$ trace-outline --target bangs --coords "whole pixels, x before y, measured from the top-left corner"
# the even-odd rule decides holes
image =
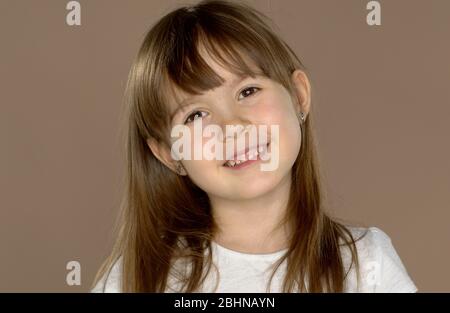
[[[206,54],[215,62],[225,69],[238,76],[243,76],[268,75],[262,71],[261,66],[254,61],[251,55],[238,43],[230,38],[223,37],[219,38],[213,35],[196,30],[195,40],[186,40],[184,36],[179,36],[180,42],[174,49],[173,57],[169,61],[166,68],[167,74],[166,76],[173,85],[187,93],[197,95],[220,86],[226,81],[210,67],[205,59]]]
[[[287,87],[288,82],[286,78],[295,68],[286,48],[266,27],[262,19],[263,15],[259,16],[255,13],[251,16],[243,15],[237,10],[214,15],[214,10],[203,13],[201,6],[194,8],[183,8],[174,12],[170,19],[170,26],[165,51],[161,54],[166,56],[161,69],[165,81],[161,86],[170,87],[165,90],[174,95],[174,90],[178,89],[191,95],[199,95],[204,92],[220,86],[226,81],[212,69],[205,60],[204,56],[208,55],[212,60],[228,71],[240,77],[247,76],[254,78],[258,75],[262,75],[279,82]]]

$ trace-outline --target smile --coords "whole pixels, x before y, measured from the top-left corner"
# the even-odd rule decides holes
[[[258,146],[257,149],[247,149],[248,151],[244,154],[246,155],[240,154],[237,157],[235,154],[234,160],[229,160],[223,164],[224,167],[235,170],[245,168],[251,165],[260,161],[262,161],[261,160],[260,156],[266,154],[268,150],[270,143],[270,141],[267,145],[263,146]]]

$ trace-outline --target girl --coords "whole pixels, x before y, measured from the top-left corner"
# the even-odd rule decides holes
[[[163,17],[147,34],[131,69],[127,89],[127,174],[126,189],[119,222],[118,238],[111,254],[99,270],[92,286],[92,292],[413,292],[417,289],[408,275],[388,236],[375,226],[367,228],[345,225],[333,219],[324,211],[311,118],[311,88],[304,66],[287,44],[270,30],[268,18],[247,5],[223,1],[203,1],[196,5],[179,8]],[[239,164],[215,160],[174,159],[171,148],[174,141],[170,131],[176,125],[184,125],[192,130],[200,121],[205,125],[279,125],[279,138],[263,144],[267,152],[277,149],[279,153],[279,164],[274,171],[261,171],[257,165],[264,162],[261,158]]]

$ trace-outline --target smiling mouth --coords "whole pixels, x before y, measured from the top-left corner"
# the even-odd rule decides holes
[[[225,162],[222,166],[233,169],[236,169],[241,168],[254,163],[260,161],[260,155],[265,153],[267,152],[269,148],[270,142],[263,148],[263,146],[258,146],[258,148],[254,150],[250,151],[248,151],[245,155],[245,159],[243,160],[229,160]],[[261,151],[259,150],[262,149]]]

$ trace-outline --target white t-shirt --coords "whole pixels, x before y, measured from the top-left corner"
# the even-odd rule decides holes
[[[377,227],[369,227],[366,236],[356,242],[360,267],[360,282],[359,289],[357,288],[356,271],[352,268],[345,281],[345,292],[417,292],[417,288],[409,276],[402,262],[392,244],[390,237]],[[286,250],[281,250],[277,252],[268,254],[250,254],[234,251],[212,242],[212,253],[213,261],[219,270],[220,276],[217,292],[244,292],[265,293],[268,280],[273,270],[270,266],[281,257]],[[104,291],[105,276],[97,284],[91,292],[120,292],[121,274],[121,258],[119,258],[108,275]],[[273,278],[269,292],[282,292],[282,286],[286,265],[286,259],[278,269]],[[205,282],[199,292],[213,292],[217,281],[216,270],[212,267]],[[179,292],[178,285],[169,275],[166,292]],[[343,263],[347,272],[350,264],[350,253],[347,248],[342,250]],[[359,227],[348,227],[356,239],[367,229]]]

